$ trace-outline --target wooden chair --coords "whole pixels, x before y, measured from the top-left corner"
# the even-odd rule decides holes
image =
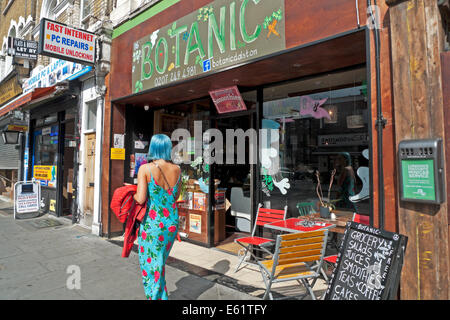
[[[310,214],[315,212],[315,208],[314,210],[315,204],[312,202],[301,202],[296,204],[296,206],[299,211],[299,215],[302,216],[306,216]]]
[[[354,213],[352,219],[353,222],[362,223],[360,224],[370,225],[370,220],[369,216]],[[325,264],[335,267],[335,266],[337,259],[337,254],[333,255],[332,255],[324,257],[325,266]],[[327,276],[325,270],[322,269],[322,275],[325,281],[328,283],[329,281]]]
[[[242,263],[251,264],[255,264],[246,260],[247,254],[251,254],[249,258],[253,257],[255,261],[258,260],[254,254],[253,255],[253,250],[258,250],[263,251],[271,255],[273,253],[263,246],[275,241],[272,239],[255,236],[256,231],[258,227],[262,227],[266,224],[286,219],[287,209],[287,205],[283,210],[262,208],[262,203],[258,205],[256,220],[250,237],[238,238],[234,240],[237,244],[241,245],[243,248],[239,255],[240,259],[236,268],[235,272],[237,272]]]
[[[263,298],[266,299],[268,295],[272,301],[273,297],[271,291],[271,287],[273,283],[295,280],[305,287],[307,292],[304,296],[310,295],[314,301],[316,298],[312,289],[318,277],[319,277],[327,242],[328,230],[325,229],[316,231],[279,235],[277,236],[276,247],[272,260],[257,261],[266,287],[266,291]]]

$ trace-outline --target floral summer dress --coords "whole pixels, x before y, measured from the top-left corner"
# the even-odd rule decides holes
[[[166,190],[156,182],[150,172],[151,178],[148,184],[148,193],[147,212],[140,226],[138,241],[139,245],[139,261],[142,274],[144,289],[147,299],[152,300],[167,300],[168,296],[165,278],[165,264],[168,257],[176,236],[178,227],[178,211],[175,197],[177,193],[178,183],[172,188]],[[161,170],[164,179],[164,175]]]

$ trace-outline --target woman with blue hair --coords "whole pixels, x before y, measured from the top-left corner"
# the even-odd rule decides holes
[[[168,296],[165,279],[165,264],[175,239],[178,229],[178,209],[176,204],[180,191],[179,185],[181,173],[180,167],[171,162],[172,142],[168,136],[161,134],[152,136],[148,154],[149,163],[142,165],[139,169],[137,191],[133,198],[140,204],[147,202],[147,212],[140,226],[138,237],[139,249],[139,260],[146,298],[150,300],[167,300]]]

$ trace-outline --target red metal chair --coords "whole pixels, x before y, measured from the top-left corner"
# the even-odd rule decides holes
[[[367,225],[370,225],[370,217],[366,215],[363,215],[355,213],[354,214],[351,221]],[[338,254],[334,255],[332,255],[324,257],[324,262],[329,265],[335,266]],[[328,278],[326,275],[325,270],[322,269],[322,275],[324,278],[326,282],[328,282]]]
[[[235,272],[237,272],[242,263],[251,264],[255,264],[248,261],[245,261],[247,254],[250,253],[250,256],[257,260],[257,257],[253,254],[253,250],[258,250],[263,251],[271,255],[273,253],[263,246],[272,243],[274,243],[275,239],[273,239],[255,236],[255,233],[258,227],[263,227],[265,224],[287,219],[286,218],[287,210],[287,206],[282,210],[263,208],[261,203],[258,206],[256,219],[255,224],[252,231],[251,236],[247,237],[238,238],[234,240],[235,242],[243,247],[239,252],[238,256],[241,256],[240,260],[236,268]]]

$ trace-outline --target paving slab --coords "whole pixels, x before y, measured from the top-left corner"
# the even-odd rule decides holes
[[[145,298],[139,266],[137,250],[132,252],[128,258],[121,258],[122,249],[121,245],[93,235],[86,229],[73,224],[67,219],[46,215],[41,217],[33,218],[35,223],[26,223],[33,221],[14,220],[13,216],[1,214],[0,219],[0,294],[0,299],[15,300],[20,299],[55,300],[141,300]],[[222,284],[218,280],[223,276],[219,273],[230,269],[229,261],[218,261],[211,271],[197,265],[197,273],[186,271],[186,264],[172,259],[172,265],[166,264],[166,280],[170,300],[249,300],[257,298]],[[74,274],[69,269],[72,265],[79,269],[79,287],[71,288],[70,282]],[[54,223],[48,220],[54,220],[60,223]]]

